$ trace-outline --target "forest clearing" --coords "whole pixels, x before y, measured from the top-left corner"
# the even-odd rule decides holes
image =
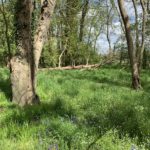
[[[129,78],[130,74],[128,69],[120,69],[122,68],[111,69],[111,67],[92,70],[44,71],[38,73],[38,85],[37,92],[41,99],[41,105],[21,108],[9,102],[10,98],[9,81],[8,70],[2,69],[0,71],[0,88],[2,92],[0,92],[0,111],[1,115],[0,120],[0,126],[2,130],[0,130],[0,146],[5,150],[9,149],[23,150],[46,149],[57,144],[60,150],[70,150],[68,149],[76,150],[101,150],[129,150],[135,147],[135,149],[144,150],[149,149],[150,121],[150,105],[149,101],[150,97],[149,93],[150,87],[150,80],[149,71],[143,71],[142,76],[143,90],[139,91],[131,90]]]
[[[150,150],[150,0],[0,0],[0,150]]]

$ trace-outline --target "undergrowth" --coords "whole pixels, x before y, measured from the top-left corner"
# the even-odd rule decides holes
[[[81,70],[59,71],[41,71],[38,75],[37,92],[41,100],[41,105],[37,106],[29,106],[24,108],[20,108],[10,102],[11,96],[10,82],[8,70],[4,69],[0,69],[0,145],[0,149],[5,150],[45,150],[49,149],[68,150],[129,150],[133,149],[140,150],[150,150],[150,76],[148,71],[143,71],[142,76],[142,80],[143,90],[135,91],[131,89],[130,82],[130,74],[128,70],[116,68],[115,69],[109,68],[102,68],[95,70]]]

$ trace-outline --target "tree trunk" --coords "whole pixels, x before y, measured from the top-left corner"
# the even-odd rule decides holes
[[[136,4],[137,6],[137,1],[136,0],[132,0],[134,8],[135,16],[135,25],[136,39],[136,57],[138,55],[139,51],[139,29],[138,16],[138,12],[137,8]]]
[[[138,57],[139,65],[139,72],[141,72],[143,57],[143,56],[145,45],[145,39],[146,25],[147,18],[146,15],[147,17],[147,12],[144,1],[142,0],[140,0],[140,2],[142,9],[143,16],[141,17],[143,17],[142,22],[142,41],[139,53]]]
[[[82,10],[82,14],[80,22],[80,30],[79,37],[79,41],[82,42],[83,38],[84,28],[85,18],[88,11],[89,0],[86,0],[82,3],[84,3],[83,6]]]
[[[130,25],[129,16],[128,16],[126,11],[125,8],[124,4],[124,0],[118,0],[118,3],[120,11],[123,21],[125,28],[126,37],[128,48],[129,57],[131,66],[132,78],[132,86],[134,89],[138,89],[141,88],[140,78],[139,73],[138,63],[136,57],[135,48],[134,50],[133,40],[131,34],[131,29]]]
[[[145,44],[145,36],[146,20],[146,8],[145,4],[143,0],[140,0],[140,2],[142,9],[142,14],[143,12],[142,17],[142,34],[141,32],[142,36],[141,34],[142,40],[141,45],[139,45],[139,32],[138,25],[139,27],[138,18],[138,12],[136,4],[137,6],[137,2],[134,0],[132,0],[134,8],[135,14],[135,22],[136,38],[136,55],[138,63],[139,74],[141,72],[142,64],[144,50]]]
[[[5,36],[7,45],[8,53],[8,60],[7,64],[9,68],[9,69],[11,73],[11,68],[10,61],[12,57],[11,51],[10,40],[9,33],[8,32],[9,24],[8,26],[8,21],[6,15],[4,3],[4,0],[0,1],[2,2],[2,9],[0,6],[0,11],[2,14],[5,25]]]
[[[59,61],[58,66],[60,69],[62,66],[62,57],[66,49],[63,49],[59,57]]]
[[[49,28],[50,24],[50,23],[54,9],[56,1],[57,0],[41,0],[41,12],[39,21],[36,31],[34,38],[34,54],[35,68],[37,71],[38,67],[39,61],[41,54],[43,46],[47,38],[47,32]]]
[[[33,51],[32,46],[31,29],[32,11],[33,7],[32,4],[32,0],[18,0],[16,4],[16,29],[17,27],[16,36],[17,46],[18,54],[11,59],[11,64],[12,70],[11,74],[12,92],[12,101],[22,106],[29,104],[34,104],[32,103],[38,102],[37,97],[35,93],[34,84],[34,69],[32,63],[33,65]]]
[[[46,0],[42,1],[41,13],[39,22],[34,39],[34,45],[33,47],[32,38],[31,26],[32,20],[32,16],[33,8],[34,8],[32,0],[18,0],[16,3],[16,17],[15,15],[16,23],[16,35],[17,49],[18,51],[16,55],[11,60],[12,74],[11,72],[12,93],[13,94],[12,101],[22,106],[29,104],[39,103],[39,99],[35,92],[35,71],[37,70],[41,53],[43,47],[44,41],[45,43],[47,33],[50,23],[50,19],[51,19],[55,4],[55,0]]]
[[[96,34],[94,44],[94,49],[93,47],[95,53],[96,51],[96,47],[97,41],[103,29],[103,26],[105,25],[102,24],[99,29],[98,33]]]
[[[150,0],[147,0],[147,13],[150,14]]]
[[[112,50],[110,37],[110,33],[109,29],[110,23],[110,19],[112,10],[112,6],[110,9],[109,11],[109,9],[108,0],[106,1],[107,9],[107,19],[106,23],[107,27],[107,39],[109,46],[109,56],[111,59],[112,55]]]
[[[143,69],[146,69],[147,67],[147,61],[148,57],[147,54],[148,56],[147,51],[148,50],[144,49],[143,56],[143,61],[142,66],[143,64]]]

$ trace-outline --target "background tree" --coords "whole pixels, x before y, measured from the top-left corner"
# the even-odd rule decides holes
[[[136,34],[136,47],[134,47],[134,42],[132,37],[130,21],[129,22],[129,17],[126,12],[124,4],[124,0],[118,0],[118,3],[121,15],[124,23],[126,35],[127,44],[128,46],[128,50],[130,61],[132,73],[132,85],[134,89],[138,89],[141,88],[140,75],[140,71],[141,63],[143,56],[144,46],[145,38],[145,34],[146,18],[146,14],[145,5],[144,1],[140,1],[143,13],[142,24],[142,38],[141,45],[139,48],[139,41],[138,24],[138,18],[136,6],[135,1],[133,0],[133,2],[135,13],[136,19],[135,17],[136,23],[135,22],[136,28],[135,26]]]
[[[14,33],[13,20],[14,14],[13,16],[14,12],[13,5],[15,1],[13,0],[7,1],[2,0],[0,4],[0,25],[1,29],[0,32],[0,63],[1,65],[5,65],[9,66],[10,62],[10,60],[15,51],[15,46]]]

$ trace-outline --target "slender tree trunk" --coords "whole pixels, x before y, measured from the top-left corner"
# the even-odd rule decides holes
[[[134,89],[138,89],[141,88],[140,78],[139,73],[138,63],[136,57],[135,48],[134,50],[133,40],[131,34],[131,30],[129,18],[125,9],[124,0],[118,0],[118,3],[121,15],[124,23],[126,35],[126,37],[128,48],[129,57],[131,66],[132,76],[132,86]]]
[[[138,18],[138,14],[137,5],[136,7],[137,3],[136,0],[132,0],[134,8],[135,16],[135,25],[136,39],[136,57],[138,55],[139,51],[139,31],[138,26],[139,28]]]
[[[107,19],[106,23],[107,27],[107,39],[109,46],[109,57],[113,56],[112,55],[112,50],[110,37],[110,33],[109,29],[110,23],[110,17],[112,9],[111,7],[109,11],[109,9],[108,0],[106,1],[107,9]]]
[[[120,54],[120,65],[122,65],[123,57],[123,49],[121,49]]]
[[[147,11],[149,15],[150,13],[150,0],[147,0]]]
[[[88,11],[89,0],[85,0],[83,6],[82,12],[82,16],[80,22],[80,28],[79,39],[81,43],[83,39],[83,35],[84,31],[83,33],[84,29],[85,18]]]
[[[86,66],[90,65],[89,64],[89,58],[86,58]]]
[[[143,64],[143,69],[146,69],[147,67],[147,63],[148,55],[147,57],[147,52],[144,48],[143,57],[143,61],[142,66]]]
[[[145,44],[145,36],[146,20],[146,9],[145,4],[143,0],[140,0],[140,2],[142,9],[143,14],[142,17],[142,41],[140,47],[139,44],[139,34],[138,25],[139,27],[138,20],[138,12],[136,4],[137,6],[137,2],[134,0],[132,0],[135,12],[135,22],[136,38],[136,55],[138,63],[139,73],[141,72],[142,64],[144,50]]]
[[[62,67],[62,57],[66,49],[63,49],[63,50],[60,55],[59,57],[59,61],[58,66],[59,68]]]
[[[146,18],[147,14],[147,11],[145,5],[144,0],[140,0],[141,5],[143,14],[142,25],[142,41],[141,46],[138,57],[139,65],[139,72],[141,72],[143,57],[143,56],[145,45],[145,38],[146,26],[147,16]]]
[[[8,60],[7,64],[9,67],[11,73],[10,59],[11,61],[12,56],[11,52],[10,39],[8,32],[8,27],[9,29],[8,25],[8,21],[6,17],[5,7],[4,4],[4,0],[2,0],[2,9],[0,6],[0,11],[2,14],[5,25],[5,34],[7,46],[8,52]]]
[[[125,35],[125,31],[122,19],[117,6],[116,8],[115,6],[116,11],[118,15],[121,26],[122,31]]]
[[[38,102],[37,97],[35,93],[34,85],[34,75],[33,73],[34,69],[32,64],[33,62],[33,51],[32,46],[31,29],[32,11],[33,7],[32,4],[32,0],[18,0],[16,3],[16,29],[17,27],[16,36],[17,46],[18,54],[11,59],[11,64],[12,70],[11,74],[12,92],[12,101],[22,106],[29,104],[34,104],[32,103]]]
[[[49,28],[50,24],[50,23],[54,9],[56,1],[57,0],[41,0],[41,12],[40,17],[36,31],[34,38],[34,54],[35,68],[37,71],[38,67],[39,61],[41,54],[43,46],[47,38],[47,32]]]
[[[94,52],[96,52],[96,46],[98,38],[100,35],[103,28],[103,23],[99,29],[98,33],[95,35],[94,48]]]

